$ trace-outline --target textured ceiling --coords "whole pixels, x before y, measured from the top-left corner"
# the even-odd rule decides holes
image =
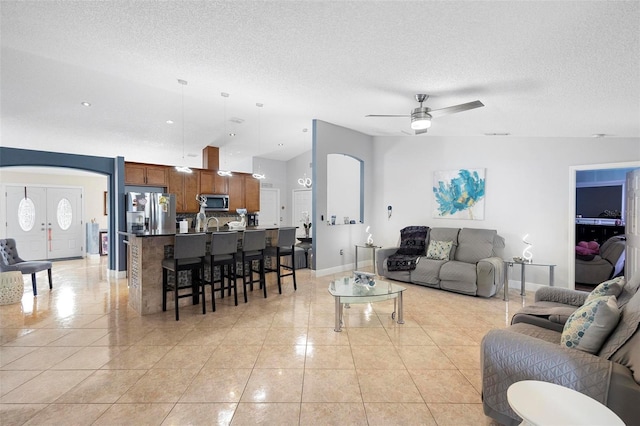
[[[406,137],[459,136],[505,133],[526,137],[583,137],[601,133],[617,137],[640,137],[640,1],[484,2],[328,2],[141,2],[21,2],[1,1],[1,142],[3,146],[109,156],[123,155],[127,160],[200,166],[200,152],[205,145],[223,146],[223,157],[237,159],[258,155],[267,158],[285,160],[311,149],[311,119],[320,119],[373,135],[403,135],[410,130],[408,118],[365,118],[365,114],[407,114],[418,105],[413,99],[415,92],[432,95],[425,105],[435,109],[480,99],[486,107],[435,119],[427,135]],[[182,91],[177,79],[185,79],[183,123]],[[90,108],[81,106],[82,101],[92,102]]]

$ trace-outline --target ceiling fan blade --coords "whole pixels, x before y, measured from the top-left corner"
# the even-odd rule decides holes
[[[465,111],[485,106],[481,101],[477,100],[472,102],[461,104],[440,109],[434,110],[430,110],[429,113],[433,117],[438,117],[446,115]]]
[[[367,115],[364,117],[410,117],[410,115],[383,115],[369,114],[371,115]]]
[[[427,130],[429,129],[417,129],[419,130],[415,130],[415,135],[417,135],[427,133]]]

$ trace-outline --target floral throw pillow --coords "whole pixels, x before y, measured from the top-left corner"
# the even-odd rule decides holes
[[[598,352],[609,335],[618,324],[620,317],[620,312],[617,306],[617,301],[615,296],[602,296],[584,304],[571,315],[565,324],[561,338],[561,346],[575,349],[594,354]]]
[[[620,277],[617,277],[607,281],[605,281],[600,284],[590,293],[585,301],[585,304],[599,297],[612,295],[618,297],[622,291],[625,281],[624,275]]]
[[[427,258],[437,260],[448,260],[451,249],[453,243],[450,241],[430,241],[427,252]]]

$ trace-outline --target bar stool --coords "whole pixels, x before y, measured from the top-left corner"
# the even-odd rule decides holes
[[[253,269],[252,265],[254,261],[259,261],[259,267],[258,271],[259,275],[259,281],[264,294],[265,299],[267,295],[264,262],[264,252],[266,244],[266,230],[251,230],[249,231],[244,231],[243,236],[241,253],[242,257],[242,273],[244,296],[244,302],[247,303],[247,285],[251,285],[251,290],[253,290]],[[247,282],[247,277],[250,280]]]
[[[211,235],[210,256],[204,261],[210,265],[211,273],[210,279],[213,309],[215,312],[215,291],[220,291],[222,299],[226,289],[230,297],[231,291],[233,289],[235,307],[238,305],[236,280],[235,281],[236,271],[236,254],[238,250],[238,232],[213,232]],[[220,279],[215,281],[214,274],[214,270],[216,266],[220,268]],[[215,282],[220,282],[220,290],[215,288]],[[227,286],[224,282],[226,276],[227,282]],[[228,271],[225,275],[225,269]]]
[[[202,293],[202,313],[205,314],[204,273],[204,259],[206,255],[206,234],[201,233],[199,234],[175,234],[174,252],[173,257],[162,261],[163,273],[163,311],[166,311],[167,292],[174,291],[176,321],[179,321],[179,315],[178,298],[193,296],[194,304],[198,301],[198,293]],[[180,285],[179,278],[179,271],[191,271],[191,283],[188,285]],[[174,279],[173,283],[168,283],[168,271],[174,272]],[[191,288],[191,293],[185,294],[179,294],[179,290]],[[196,274],[198,274],[197,283],[196,282]]]
[[[279,228],[278,235],[277,244],[266,248],[265,255],[271,257],[276,263],[276,268],[266,268],[266,272],[276,272],[277,276],[278,289],[280,294],[282,293],[281,286],[281,281],[282,277],[292,276],[293,280],[294,290],[297,290],[297,287],[295,271],[295,256],[296,228],[294,227],[288,227],[284,228]],[[285,257],[285,259],[288,255],[291,259],[291,266],[281,263],[281,258]],[[291,272],[286,273],[282,273],[281,268]]]

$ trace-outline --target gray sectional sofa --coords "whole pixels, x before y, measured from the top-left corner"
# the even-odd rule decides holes
[[[496,230],[468,228],[444,228],[437,227],[428,229],[425,248],[433,241],[451,242],[452,246],[446,259],[430,259],[426,255],[420,256],[414,270],[389,270],[388,259],[397,252],[399,247],[384,247],[376,251],[376,263],[378,275],[386,278],[476,296],[491,297],[501,290],[504,280],[504,263],[501,256],[504,245],[504,239],[498,235]]]
[[[569,316],[585,302],[589,293],[559,288],[545,287],[536,291],[534,304],[523,308],[514,315],[511,326],[505,329],[490,330],[484,337],[481,346],[482,395],[485,414],[505,425],[518,425],[522,420],[511,408],[507,399],[507,389],[514,383],[525,380],[535,380],[554,383],[580,392],[607,406],[628,425],[637,424],[640,420],[640,298],[640,275],[625,284],[616,301],[620,314],[618,323],[594,353],[561,345],[563,331]]]

